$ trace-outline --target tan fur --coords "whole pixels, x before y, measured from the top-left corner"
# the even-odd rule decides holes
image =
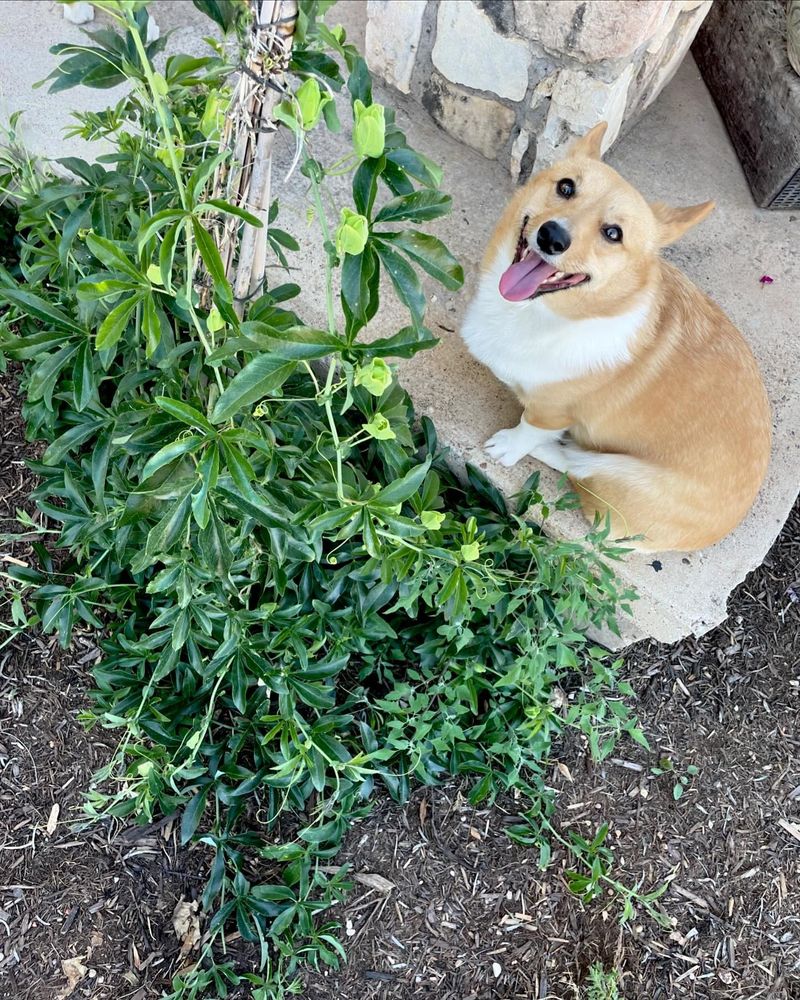
[[[512,200],[496,228],[483,261],[486,269],[514,246],[525,214],[530,216],[528,231],[534,233],[545,219],[565,219],[573,241],[557,266],[567,273],[589,273],[590,283],[546,295],[547,307],[569,319],[622,315],[645,295],[651,304],[645,322],[632,347],[632,361],[575,379],[540,386],[529,394],[516,387],[526,420],[538,428],[569,428],[572,439],[587,450],[636,457],[644,462],[645,475],[596,475],[576,484],[587,518],[610,511],[613,537],[645,536],[637,547],[649,551],[702,549],[728,534],[746,515],[766,474],[771,444],[771,418],[766,394],[755,360],[743,337],[717,305],[657,254],[661,246],[673,241],[712,210],[712,202],[680,210],[648,202],[598,157],[604,127],[598,127],[577,143],[567,160],[533,178]],[[567,201],[556,196],[555,183],[564,176],[576,180],[579,195]],[[624,235],[622,245],[610,245],[600,234],[601,225],[621,225]]]

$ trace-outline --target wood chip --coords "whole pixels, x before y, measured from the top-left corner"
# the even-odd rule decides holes
[[[57,827],[59,812],[60,814],[60,806],[58,803],[54,803],[50,811],[46,827],[46,832],[48,836],[52,837]]]
[[[690,890],[686,889],[678,884],[673,882],[672,889],[679,895],[693,903],[697,906],[706,910],[710,910],[710,907],[707,901]]]
[[[778,821],[778,825],[797,841],[800,841],[800,824],[789,821],[781,817]]]
[[[395,889],[395,884],[381,875],[374,873],[358,873],[353,876],[360,883],[383,893],[389,893]]]

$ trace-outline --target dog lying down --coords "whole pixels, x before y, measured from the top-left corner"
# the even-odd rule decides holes
[[[497,432],[485,445],[490,458],[509,467],[528,454],[570,476],[588,519],[610,514],[613,538],[634,538],[630,545],[643,551],[696,550],[710,545],[730,532],[748,512],[765,476],[771,447],[771,417],[765,389],[749,345],[720,308],[677,270],[660,258],[659,251],[711,213],[713,202],[677,209],[650,203],[599,157],[606,124],[602,122],[572,146],[566,159],[533,177],[512,199],[493,234],[483,260],[479,287],[464,320],[462,335],[471,353],[514,391],[524,409],[518,426]]]

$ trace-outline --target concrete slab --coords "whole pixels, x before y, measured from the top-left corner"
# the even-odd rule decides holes
[[[691,59],[637,125],[614,149],[607,159],[649,197],[683,205],[715,197],[718,210],[667,254],[724,307],[751,343],[764,372],[774,411],[775,446],[767,481],[753,511],[735,534],[707,551],[689,556],[664,554],[657,572],[652,557],[631,556],[619,567],[620,575],[640,591],[633,621],[623,623],[625,642],[648,635],[667,642],[706,631],[725,618],[728,593],[761,561],[784,522],[798,491],[800,444],[800,359],[796,331],[800,261],[795,251],[800,230],[800,216],[756,210],[724,127]],[[445,167],[445,189],[454,196],[453,214],[431,226],[463,263],[468,276],[466,290],[452,295],[429,283],[428,324],[441,341],[437,348],[400,364],[400,376],[420,413],[432,417],[457,466],[468,461],[484,469],[508,495],[515,493],[533,469],[541,468],[545,494],[556,496],[558,475],[528,459],[509,471],[489,461],[481,445],[496,429],[516,423],[520,408],[506,388],[469,356],[457,333],[488,235],[513,189],[504,168],[459,144],[436,128],[415,102],[376,88],[376,98],[397,108],[397,120],[415,146]],[[32,111],[27,135],[35,152],[57,156],[76,151],[58,138],[73,108],[104,106],[114,92],[72,91],[50,98],[40,90],[32,100],[29,85],[50,71],[49,45],[80,35],[47,0],[7,0],[0,8],[0,35],[4,41],[0,76],[5,112],[25,105]],[[293,277],[305,288],[300,310],[311,322],[324,324],[322,249],[315,229],[308,230],[306,182],[296,173],[287,184],[282,179],[295,151],[290,135],[281,131],[276,147],[274,193],[281,201],[281,224],[296,234],[304,249],[292,257]],[[184,24],[185,36],[174,39],[170,48],[193,44],[208,30],[186,0],[160,0],[153,7],[161,26]],[[390,293],[372,325],[372,336],[387,336],[408,322]],[[363,39],[363,4],[354,0],[338,5],[327,20],[345,22],[355,40]],[[312,153],[327,163],[340,157],[344,140],[320,130],[311,136]],[[577,513],[564,513],[553,522],[554,529],[570,537],[581,537],[586,525]],[[349,178],[332,181],[333,200],[348,204]],[[764,272],[775,278],[771,286],[758,283]]]

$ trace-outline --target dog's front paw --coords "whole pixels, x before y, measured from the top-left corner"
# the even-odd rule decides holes
[[[513,466],[528,453],[528,443],[520,437],[517,427],[498,431],[485,444],[485,450],[491,459],[507,467]]]

